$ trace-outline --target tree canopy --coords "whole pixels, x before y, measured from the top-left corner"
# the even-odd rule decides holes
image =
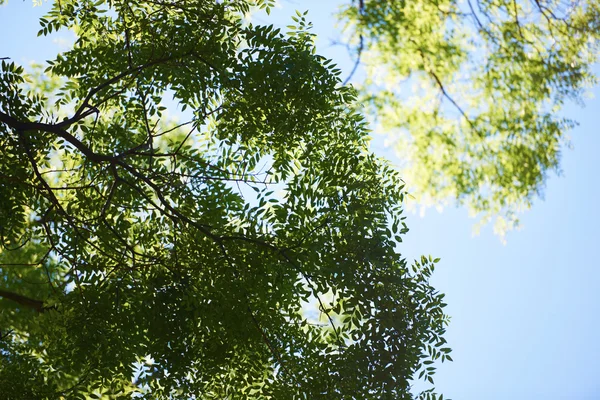
[[[437,398],[431,389],[416,395],[410,391],[415,378],[432,383],[436,361],[452,360],[443,335],[447,323],[442,296],[428,282],[437,261],[427,256],[411,263],[402,258],[400,242],[408,229],[402,216],[405,187],[396,170],[370,152],[366,115],[392,137],[406,164],[401,173],[419,197],[436,203],[455,198],[486,218],[500,214],[500,232],[516,223],[516,213],[540,195],[548,172],[559,168],[560,149],[573,122],[558,114],[566,100],[581,101],[585,88],[597,81],[590,68],[598,56],[600,5],[595,1],[521,0],[348,1],[339,15],[367,79],[351,88],[332,61],[316,54],[307,16],[298,12],[287,31],[249,23],[246,17],[253,9],[271,10],[275,0],[56,0],[41,23],[40,35],[69,30],[75,34],[74,46],[40,66],[27,69],[0,53],[0,393],[7,399],[61,398],[244,399],[390,399]]]
[[[363,117],[356,110],[356,90],[341,84],[340,71],[315,52],[309,24],[301,13],[288,32],[244,22],[250,7],[270,8],[273,1],[57,0],[41,22],[40,36],[68,28],[77,35],[74,45],[39,69],[27,70],[8,59],[0,67],[0,388],[3,399],[112,398],[201,399],[410,399],[412,378],[433,382],[434,361],[450,359],[443,335],[446,323],[443,299],[427,282],[437,261],[427,256],[408,264],[399,252],[398,243],[407,229],[402,216],[403,184],[394,169],[368,151],[368,131]],[[182,113],[165,108],[178,103]],[[431,399],[431,390],[420,395]],[[190,119],[176,121],[176,114]]]
[[[561,0],[465,0],[401,1],[357,0],[349,1],[339,15],[365,68],[367,79],[360,85],[361,101],[378,121],[382,131],[390,135],[405,165],[401,172],[411,191],[424,203],[443,203],[453,199],[468,206],[475,213],[482,213],[484,222],[497,214],[496,230],[501,233],[518,223],[517,212],[530,207],[535,197],[541,195],[549,171],[560,171],[560,149],[568,144],[567,132],[576,122],[559,115],[565,101],[581,102],[586,88],[598,82],[591,68],[598,59],[600,40],[600,2],[592,0],[565,1]]]

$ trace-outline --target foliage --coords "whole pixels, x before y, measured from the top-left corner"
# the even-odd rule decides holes
[[[409,399],[411,379],[417,376],[433,383],[433,361],[451,359],[443,337],[446,322],[443,299],[427,282],[437,261],[424,257],[409,266],[396,249],[407,229],[402,217],[403,185],[394,169],[367,151],[368,132],[362,117],[354,111],[355,91],[342,85],[330,61],[314,54],[313,39],[303,15],[296,17],[297,24],[286,35],[270,27],[243,23],[251,6],[269,8],[271,1],[147,1],[59,0],[41,21],[40,35],[70,28],[77,36],[72,48],[48,62],[45,72],[26,73],[22,67],[4,60],[0,70],[0,276],[0,392],[5,399],[59,398],[280,399]],[[178,104],[190,120],[176,123],[165,106]]]
[[[529,207],[536,196],[541,194],[548,171],[559,169],[560,148],[567,143],[566,133],[575,123],[558,115],[565,100],[580,100],[585,87],[597,81],[590,68],[597,61],[600,39],[600,3],[593,0],[572,1],[552,0],[470,0],[398,1],[361,0],[348,3],[340,15],[355,42],[366,68],[367,79],[361,89],[361,97],[381,123],[384,132],[391,133],[401,159],[408,162],[401,174],[418,196],[426,201],[443,202],[453,198],[468,205],[474,213],[483,213],[486,220],[496,213],[501,216],[496,227],[500,233],[517,223],[516,212]]]

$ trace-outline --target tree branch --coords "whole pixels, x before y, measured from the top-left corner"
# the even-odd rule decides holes
[[[38,312],[44,312],[43,301],[35,299],[30,298],[25,296],[4,290],[0,290],[0,297],[13,301],[24,307],[32,309]]]
[[[0,122],[3,122],[10,127],[18,132],[36,131],[40,131],[52,133],[65,140],[71,144],[85,155],[89,160],[99,162],[106,161],[113,161],[116,157],[107,155],[96,153],[84,144],[78,139],[63,129],[61,124],[56,125],[29,121],[20,121],[1,111],[0,112]]]
[[[359,46],[358,46],[356,59],[353,67],[350,73],[344,81],[343,80],[342,86],[345,86],[351,79],[355,73],[360,63],[361,59],[362,52],[364,48],[364,38],[361,32],[359,35]],[[359,15],[362,17],[364,13],[364,0],[359,0],[359,7],[358,5]]]

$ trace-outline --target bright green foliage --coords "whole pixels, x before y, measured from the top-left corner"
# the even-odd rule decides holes
[[[516,222],[515,212],[530,206],[532,201],[542,191],[547,172],[559,168],[559,149],[567,142],[565,134],[574,122],[556,116],[566,99],[580,100],[583,88],[596,81],[590,69],[597,59],[600,41],[600,2],[593,0],[571,2],[556,0],[468,0],[400,1],[360,0],[349,3],[340,16],[364,50],[360,59],[365,63],[368,79],[362,87],[364,101],[379,120],[383,131],[391,134],[401,159],[408,164],[402,175],[421,200],[438,202],[454,198],[468,205],[474,213],[483,212],[486,219],[495,214],[503,215],[497,227],[502,231]]]
[[[270,7],[269,1],[123,1],[59,0],[41,23],[41,35],[69,27],[78,36],[73,48],[50,61],[44,73],[29,74],[12,62],[3,61],[0,70],[0,347],[0,392],[3,399],[84,398],[227,399],[410,399],[409,380],[418,377],[432,382],[432,361],[450,359],[444,338],[443,298],[427,282],[437,261],[425,257],[409,266],[395,248],[407,229],[401,216],[404,186],[394,170],[367,151],[368,135],[363,118],[354,111],[355,90],[342,86],[328,60],[314,54],[313,39],[302,14],[291,32],[285,35],[269,26],[246,25],[243,18],[251,6]],[[191,120],[179,123],[166,115],[171,96]]]

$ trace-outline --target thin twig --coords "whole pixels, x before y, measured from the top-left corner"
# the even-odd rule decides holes
[[[359,45],[357,49],[357,53],[355,62],[353,67],[350,73],[344,81],[343,80],[342,86],[345,86],[351,79],[355,73],[361,61],[361,57],[364,47],[364,39],[362,33],[359,33]],[[364,0],[359,0],[359,16],[362,17],[364,12]]]

